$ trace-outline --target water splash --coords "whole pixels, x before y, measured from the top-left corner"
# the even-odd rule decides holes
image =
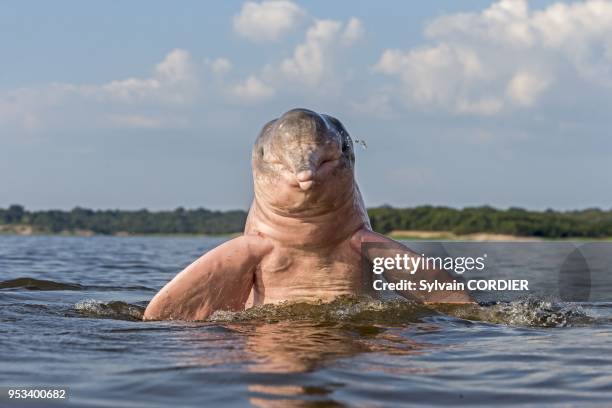
[[[538,298],[529,298],[512,302],[502,302],[489,305],[469,304],[439,304],[421,305],[402,300],[394,300],[382,301],[364,297],[342,296],[329,303],[295,303],[285,302],[275,305],[264,305],[238,312],[216,311],[208,320],[214,322],[259,321],[271,322],[287,320],[311,320],[330,323],[347,321],[355,323],[394,324],[417,322],[428,316],[444,314],[461,319],[499,324],[539,327],[562,327],[595,323],[596,319],[588,315],[579,305]]]
[[[260,321],[271,323],[281,321],[306,320],[323,323],[344,322],[388,324],[416,322],[433,312],[425,306],[415,304],[402,300],[381,301],[366,297],[348,296],[341,296],[328,303],[318,302],[284,302],[277,304],[269,304],[253,307],[243,311],[234,312],[226,311],[217,311],[210,316],[208,320],[214,322]]]
[[[436,306],[436,310],[449,315],[464,319],[499,324],[539,327],[564,327],[596,323],[596,318],[589,315],[580,305],[573,303],[561,302],[551,299],[529,297],[521,300],[509,302],[500,302],[484,305],[473,304],[469,305],[459,305],[441,304]]]
[[[443,315],[465,320],[499,324],[536,327],[562,327],[592,324],[596,322],[596,318],[590,316],[577,304],[537,298],[531,298],[510,302],[501,302],[487,305],[471,304],[439,304],[421,305],[398,299],[382,301],[366,297],[342,296],[328,303],[318,302],[286,302],[256,306],[243,311],[216,311],[206,321],[218,323],[243,322],[257,322],[274,323],[284,321],[306,321],[325,324],[350,323],[390,326],[421,322],[428,317]],[[91,299],[78,302],[74,307],[77,314],[89,317],[136,321],[142,320],[146,305],[132,304],[120,301],[103,302]]]
[[[362,139],[355,139],[354,142],[356,144],[361,145],[364,150],[368,148],[366,141]]]
[[[88,317],[101,318],[107,318],[121,320],[132,320],[137,321],[142,320],[146,306],[137,305],[119,301],[103,302],[91,299],[89,299],[77,303],[74,307],[75,311],[80,314]]]

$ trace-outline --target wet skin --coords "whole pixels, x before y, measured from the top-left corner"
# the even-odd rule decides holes
[[[170,281],[151,301],[145,312],[144,319],[166,319],[203,320],[216,310],[239,310],[255,305],[285,301],[329,301],[340,295],[372,293],[369,278],[362,274],[361,244],[365,242],[380,242],[388,245],[375,256],[403,253],[414,254],[407,247],[372,231],[362,197],[354,177],[355,159],[352,140],[343,125],[336,118],[304,109],[293,109],[264,125],[251,152],[255,196],[247,219],[244,235],[229,241],[205,254]],[[418,301],[433,302],[471,302],[470,296],[462,291],[428,294],[416,292],[404,295]],[[444,271],[424,271],[429,279],[452,280]],[[392,282],[406,277],[392,271],[384,277]],[[375,254],[364,254],[368,259]]]

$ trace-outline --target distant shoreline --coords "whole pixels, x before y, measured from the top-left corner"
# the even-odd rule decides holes
[[[387,234],[392,238],[400,240],[412,240],[451,241],[506,241],[529,242],[534,242],[547,240],[551,239],[543,239],[538,237],[520,236],[504,234],[487,233],[485,232],[459,235],[449,231],[431,231],[409,230],[394,230]]]
[[[403,230],[393,230],[385,235],[397,240],[416,241],[494,241],[531,242],[564,240],[585,241],[607,241],[612,240],[612,237],[575,237],[553,238],[499,234],[484,232],[465,234],[456,234],[450,231]],[[4,235],[23,236],[55,236],[78,237],[220,237],[234,237],[240,235],[242,232],[213,234],[191,233],[130,233],[123,231],[111,234],[102,234],[89,230],[82,230],[53,232],[38,230],[29,225],[0,225],[0,236]]]
[[[236,232],[230,233],[209,234],[199,233],[132,233],[121,231],[116,233],[108,234],[96,233],[90,230],[65,230],[58,232],[54,232],[36,229],[29,225],[0,225],[0,236],[4,235],[21,236],[56,236],[79,237],[157,237],[232,237],[241,234]]]
[[[554,241],[611,241],[612,237],[567,237],[557,238],[545,237],[523,236],[482,232],[460,235],[462,234],[455,234],[450,231],[430,231],[408,230],[395,230],[385,235],[397,240],[416,241],[489,241],[506,242],[510,241],[515,242],[531,242]]]
[[[366,209],[374,231],[403,239],[468,240],[556,240],[560,239],[589,240],[612,240],[612,211],[593,208],[569,211],[558,211],[554,210],[534,211],[517,208],[499,209],[488,206],[457,208],[437,206],[422,206],[406,208],[384,206]],[[8,209],[0,208],[0,234],[90,236],[95,235],[118,236],[225,236],[243,232],[248,213],[243,210],[216,211],[203,208],[187,209],[179,207],[173,210],[158,211],[140,210],[95,210],[77,207],[71,210],[28,210],[20,205],[11,205]]]

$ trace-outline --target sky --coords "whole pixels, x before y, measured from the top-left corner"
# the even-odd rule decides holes
[[[440,1],[418,2],[386,1],[229,1],[225,2],[109,1],[37,1],[5,1],[0,19],[0,208],[17,202],[31,209],[71,208],[170,209],[175,208],[248,209],[253,194],[249,152],[262,125],[292,108],[303,107],[338,117],[354,139],[365,140],[368,149],[356,148],[357,179],[368,206],[388,205],[407,207],[425,204],[459,207],[485,205],[539,209],[612,208],[612,1]]]

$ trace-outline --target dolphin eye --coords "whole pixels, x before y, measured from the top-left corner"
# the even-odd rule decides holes
[[[349,148],[349,145],[347,141],[343,141],[342,148],[342,152],[346,152]]]

